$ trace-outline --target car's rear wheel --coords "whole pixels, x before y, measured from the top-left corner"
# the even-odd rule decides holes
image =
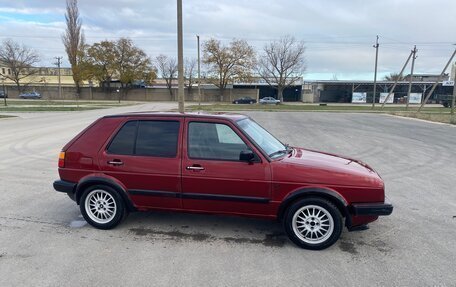
[[[313,197],[311,198],[305,198],[297,201],[290,206],[284,220],[284,228],[289,238],[297,245],[305,249],[318,250],[324,249],[335,243],[339,238],[341,234],[343,226],[342,216],[339,210],[330,202],[321,198]]]
[[[239,104],[239,102],[237,101],[235,101],[235,104]]]
[[[93,226],[100,229],[109,229],[113,228],[119,224],[125,216],[127,212],[122,198],[115,190],[108,186],[99,185],[89,187],[85,190],[81,198],[80,205],[80,209],[83,216],[88,223]]]

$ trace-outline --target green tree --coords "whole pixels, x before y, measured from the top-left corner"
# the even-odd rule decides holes
[[[115,44],[115,57],[117,60],[114,66],[117,72],[118,77],[121,84],[122,89],[129,88],[135,80],[142,80],[144,74],[150,70],[151,65],[151,61],[144,51],[139,48],[134,46],[133,42],[129,39],[125,38],[120,38]]]
[[[219,40],[214,39],[210,39],[203,44],[203,63],[208,65],[207,76],[208,74],[208,80],[218,87],[220,91],[221,100],[223,100],[223,95],[228,83],[237,80],[243,80],[251,78],[251,72],[255,64],[255,50],[244,40],[234,40],[227,46],[223,46]]]
[[[85,67],[85,72],[90,78],[94,79],[99,82],[100,86],[109,88],[111,82],[113,78],[116,74],[116,63],[115,42],[105,40],[87,47],[87,50],[84,67]]]
[[[118,80],[121,85],[121,92],[119,92],[119,100],[128,93],[132,86],[133,82],[141,80],[151,82],[156,74],[150,59],[143,50],[135,46],[131,40],[126,38],[121,38],[116,41],[109,41],[105,40],[88,47],[86,52],[83,66],[85,70],[85,75],[90,79],[94,79],[100,83],[104,88],[110,88],[111,81]]]

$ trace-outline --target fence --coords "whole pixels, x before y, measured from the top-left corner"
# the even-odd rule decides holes
[[[59,98],[58,87],[54,86],[28,86],[26,91],[36,91],[42,95],[42,99],[51,100],[119,100],[117,99],[132,101],[177,101],[177,88],[173,88],[171,92],[165,88],[145,88],[131,89],[124,93],[115,89],[90,88],[88,87],[81,88],[81,93],[78,95],[75,87],[62,87],[62,96]],[[241,97],[249,97],[257,99],[258,95],[258,89],[226,89],[222,97],[219,89],[201,89],[201,102],[229,102]],[[194,88],[189,91],[185,89],[185,101],[195,102],[199,101],[198,89]],[[19,92],[16,86],[6,86],[6,90],[9,98],[19,98]]]

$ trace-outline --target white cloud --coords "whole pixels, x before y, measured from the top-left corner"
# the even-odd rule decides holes
[[[306,57],[309,77],[337,74],[339,78],[356,77],[370,79],[373,72],[375,34],[380,36],[379,65],[380,73],[398,72],[415,43],[419,50],[416,65],[416,72],[439,73],[454,48],[451,43],[456,42],[456,37],[452,30],[456,25],[456,1],[437,0],[433,1],[395,0],[372,1],[358,0],[343,1],[337,0],[316,1],[288,0],[277,1],[209,0],[184,1],[184,54],[188,57],[196,56],[196,34],[200,35],[202,40],[215,37],[227,42],[234,38],[243,38],[259,50],[269,41],[288,34],[307,43]],[[88,43],[121,37],[130,37],[153,58],[161,53],[173,56],[177,55],[176,40],[176,1],[120,0],[105,1],[97,0],[79,0],[79,6]],[[65,54],[60,37],[64,30],[64,16],[65,5],[63,0],[32,1],[18,0],[14,1],[0,1],[0,39],[11,37],[37,49],[43,56],[43,64],[50,65],[54,56]]]

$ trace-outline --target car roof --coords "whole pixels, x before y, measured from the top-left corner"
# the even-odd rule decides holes
[[[173,118],[177,117],[198,118],[222,119],[233,121],[237,121],[243,119],[248,118],[248,116],[242,114],[219,112],[214,112],[210,113],[204,112],[188,112],[184,113],[174,112],[161,112],[151,111],[145,112],[135,112],[105,116],[105,118],[116,117],[148,117],[146,118],[155,117],[173,117]]]

